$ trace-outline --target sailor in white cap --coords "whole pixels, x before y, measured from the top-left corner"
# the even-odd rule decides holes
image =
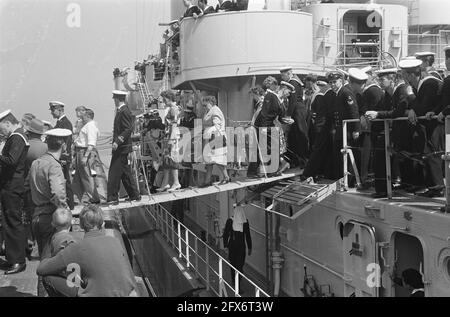
[[[331,144],[330,120],[329,115],[331,111],[332,102],[328,98],[335,95],[334,94],[329,86],[325,77],[321,76],[317,76],[310,74],[305,79],[305,89],[309,90],[312,92],[310,100],[310,105],[312,121],[312,128],[310,128],[310,136],[312,147],[310,157],[303,173],[303,177],[305,180],[310,177],[316,177],[320,175],[324,175],[328,172],[326,169],[330,162],[330,158],[327,154]]]
[[[439,121],[443,122],[443,120],[446,116],[450,115],[450,75],[444,79],[444,81],[442,89],[442,101],[443,111],[439,114],[438,119]],[[446,46],[444,49],[445,57],[445,64],[448,71],[450,71],[450,46]]]
[[[129,165],[128,162],[128,156],[132,151],[132,146],[131,135],[133,131],[134,123],[135,119],[126,103],[127,92],[118,90],[113,90],[112,92],[114,101],[116,108],[116,113],[113,126],[113,133],[112,156],[109,170],[107,194],[107,201],[115,205],[119,203],[119,199],[118,196],[120,188],[120,182],[122,181],[131,201],[139,201],[141,197]]]
[[[333,106],[333,129],[335,133],[333,137],[333,145],[331,149],[330,158],[332,154],[332,161],[336,164],[333,168],[334,172],[333,179],[339,179],[343,177],[343,160],[341,150],[342,150],[343,134],[342,127],[343,125],[342,120],[359,119],[358,105],[355,94],[349,89],[343,86],[343,73],[337,70],[330,73],[330,84],[336,95]],[[360,132],[360,122],[356,123],[350,124],[348,130],[354,143],[359,138]],[[360,71],[353,76],[355,81],[357,76],[360,80],[364,80],[368,76],[364,73]],[[361,77],[358,76],[362,73]]]
[[[32,163],[30,170],[30,186],[33,203],[36,205],[32,223],[33,230],[38,246],[39,254],[42,258],[44,248],[49,241],[53,233],[53,229],[51,224],[53,212],[60,207],[67,209],[66,182],[60,160],[66,146],[66,139],[72,135],[72,131],[67,129],[58,129],[49,130],[45,132],[48,151],[43,155]]]
[[[5,271],[5,274],[14,274],[24,271],[26,267],[25,253],[26,247],[26,238],[23,218],[24,211],[23,207],[25,197],[24,180],[26,173],[26,157],[29,146],[28,139],[20,123],[10,110],[0,113],[0,133],[7,138],[0,157],[0,183],[2,214],[2,224],[5,243],[6,255],[6,263],[1,264],[0,269]]]
[[[308,109],[303,99],[304,97],[303,83],[298,76],[293,73],[293,68],[290,66],[284,66],[280,70],[282,81],[289,83],[294,87],[294,92],[291,93],[288,99],[288,105],[286,113],[284,115],[284,121],[289,122],[291,118],[294,119],[295,124],[290,127],[288,134],[288,142],[287,142],[289,151],[288,155],[292,165],[292,167],[302,165],[309,155],[308,113]]]
[[[365,104],[365,115],[368,120],[372,120],[378,117],[386,118],[402,116],[405,115],[407,103],[401,103],[402,111],[399,106],[392,110],[393,106],[393,96],[398,70],[395,68],[379,70],[375,72],[378,77],[378,81],[381,86],[376,85],[372,85],[366,88],[363,94],[362,102]],[[374,122],[371,126],[371,139],[374,157],[373,162],[373,167],[375,175],[375,191],[374,198],[382,198],[387,196],[386,179],[385,148],[384,142],[385,138],[384,131],[384,124],[381,122]],[[404,131],[397,131],[396,136]],[[406,92],[404,92],[404,97],[406,101]],[[394,125],[399,123],[395,121]]]
[[[409,113],[409,118],[412,123],[417,123],[416,116],[426,116],[431,119],[432,116],[441,112],[441,106],[440,92],[442,85],[442,81],[433,76],[424,76],[421,70],[421,60],[401,60],[399,66],[402,70],[402,75],[405,80],[412,88],[415,95],[415,100],[411,103],[412,107]],[[426,174],[424,174],[424,169],[419,167],[416,174],[416,185],[424,184],[422,175],[426,175],[426,183],[431,185],[426,191],[416,191],[419,196],[430,197],[441,196],[444,187],[443,180],[443,175],[441,166],[442,162],[439,156],[431,154],[443,149],[443,145],[440,141],[443,130],[443,126],[439,126],[436,121],[422,121],[418,123],[420,128],[426,130],[426,135],[419,133],[420,139],[415,141],[415,144],[424,144],[423,148],[418,150],[426,156],[425,162]]]
[[[70,172],[72,160],[72,135],[66,138],[66,145],[65,151],[62,155],[61,160],[63,167],[64,174],[66,181],[66,190],[69,208],[72,210],[74,209],[74,196],[71,184]],[[71,122],[65,114],[65,104],[59,101],[50,101],[49,104],[51,113],[54,119],[56,119],[55,129],[65,129],[73,131],[73,127]]]

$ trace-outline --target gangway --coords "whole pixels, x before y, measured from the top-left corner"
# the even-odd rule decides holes
[[[118,210],[128,208],[149,206],[185,199],[193,198],[207,195],[220,193],[240,189],[272,183],[296,177],[302,174],[302,170],[298,169],[292,169],[287,171],[283,175],[267,178],[251,179],[239,178],[227,184],[221,185],[215,185],[203,188],[188,188],[172,192],[165,192],[143,196],[140,201],[127,202],[122,200],[118,205],[108,205],[101,208],[105,211]],[[73,212],[75,215],[80,213],[83,206],[76,206]]]

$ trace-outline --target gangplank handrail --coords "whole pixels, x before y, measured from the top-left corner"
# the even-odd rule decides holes
[[[228,295],[226,289],[227,286],[236,297],[240,297],[241,278],[253,287],[254,290],[253,297],[270,297],[265,291],[239,271],[218,253],[205,242],[173,216],[161,204],[157,205],[147,206],[146,209],[154,220],[157,227],[160,231],[162,235],[173,248],[177,251],[179,259],[184,259],[187,268],[193,270],[198,277],[205,282],[207,291],[211,291],[220,297]],[[226,281],[224,272],[226,267],[234,269],[235,284],[231,285]],[[211,257],[218,259],[218,271],[211,262]],[[200,247],[204,247],[205,258],[200,255]],[[218,282],[218,291],[213,286],[213,282]],[[210,274],[212,273],[217,277],[218,281]],[[191,254],[194,258],[193,262],[191,259]],[[202,275],[202,271],[207,271],[203,274]],[[193,239],[192,243],[189,238]],[[201,265],[205,266],[202,269]]]
[[[384,122],[385,147],[386,169],[387,195],[388,199],[392,199],[391,161],[390,158],[392,152],[390,145],[390,128],[389,123],[392,121],[408,121],[409,117],[400,117],[398,118],[391,118],[368,120],[371,122]],[[450,212],[450,134],[450,116],[445,117],[445,154],[441,157],[448,164],[445,164],[445,185],[446,189],[445,193],[446,201],[446,212]],[[360,122],[360,119],[350,119],[346,120],[343,120],[343,146],[342,153],[344,156],[344,188],[348,190],[348,160],[347,155],[350,151],[347,140],[347,128],[349,123],[353,123]],[[416,118],[419,120],[436,120],[438,116],[433,116],[429,117],[425,116],[421,116]]]

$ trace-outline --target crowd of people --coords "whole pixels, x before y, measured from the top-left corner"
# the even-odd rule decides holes
[[[107,186],[104,168],[97,149],[97,144],[100,134],[94,118],[94,111],[85,107],[76,108],[77,120],[73,125],[64,113],[65,105],[57,101],[49,103],[50,113],[56,121],[54,128],[29,112],[19,121],[10,109],[0,113],[0,134],[3,140],[0,158],[1,220],[0,240],[1,254],[7,261],[0,260],[0,268],[6,276],[23,272],[26,268],[26,257],[30,258],[35,243],[41,263],[37,271],[39,277],[38,294],[42,295],[46,291],[53,296],[135,296],[135,280],[128,258],[116,239],[105,236],[102,212],[98,205],[114,195]],[[80,268],[80,283],[75,283],[75,287],[65,288],[67,277],[64,273],[67,269],[69,255]],[[121,147],[127,136],[120,118],[115,125],[114,154],[122,159]],[[80,226],[85,233],[83,240],[77,239],[76,233],[70,232],[72,225],[72,211],[77,203],[84,206],[80,214]],[[98,262],[107,258],[118,266],[106,270]],[[120,117],[121,95],[115,97]],[[130,114],[130,128],[135,124]],[[110,179],[116,180],[114,172],[109,175]],[[120,270],[118,275],[110,270]]]

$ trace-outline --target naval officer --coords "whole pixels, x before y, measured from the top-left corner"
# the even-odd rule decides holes
[[[24,223],[24,203],[25,193],[24,180],[26,172],[26,158],[29,146],[28,139],[18,120],[11,112],[11,109],[0,113],[0,134],[7,138],[0,157],[0,182],[2,213],[2,225],[5,243],[6,255],[6,263],[1,264],[1,269],[5,271],[5,274],[14,274],[24,271],[26,267],[25,255],[26,245],[26,237]]]
[[[118,194],[120,189],[121,180],[126,190],[131,201],[139,201],[141,198],[137,185],[128,162],[128,156],[132,151],[131,135],[133,131],[134,123],[134,117],[126,103],[127,92],[117,90],[112,91],[116,109],[116,113],[114,121],[113,132],[112,157],[108,176],[107,201],[117,205],[119,202]]]
[[[74,208],[74,194],[72,190],[70,175],[70,169],[72,158],[72,136],[68,136],[65,141],[66,141],[66,146],[65,150],[62,154],[60,160],[62,164],[63,168],[64,176],[66,180],[66,186],[67,202],[70,209],[73,210]],[[65,114],[64,110],[65,104],[61,102],[57,101],[50,101],[49,104],[51,113],[53,118],[57,120],[54,129],[65,129],[73,131],[73,127],[72,124]]]
[[[355,119],[359,119],[358,105],[354,93],[347,88],[343,86],[343,74],[339,71],[333,71],[329,73],[329,80],[331,87],[336,94],[333,105],[332,114],[333,112],[332,129],[333,145],[331,150],[333,157],[333,170],[334,172],[333,179],[340,179],[344,176],[343,171],[343,157],[341,151],[343,147],[343,120]],[[360,132],[360,125],[358,121],[357,123],[352,123],[348,125],[348,129],[349,135],[354,142],[359,138]]]

